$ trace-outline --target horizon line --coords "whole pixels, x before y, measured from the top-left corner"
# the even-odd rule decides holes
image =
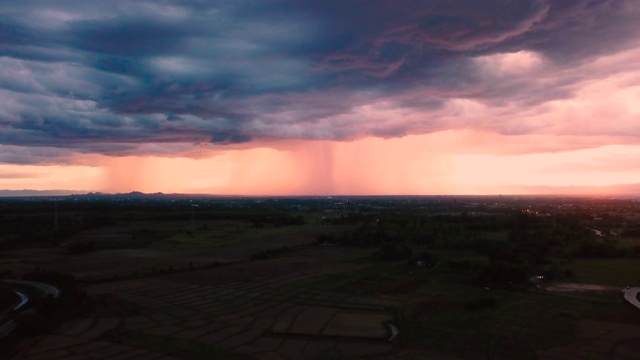
[[[445,193],[439,194],[435,193],[431,194],[312,194],[254,194],[225,194],[203,193],[173,193],[157,192],[149,193],[138,191],[111,193],[113,192],[89,191],[57,190],[12,190],[0,189],[0,198],[18,198],[55,197],[60,198],[64,197],[83,196],[125,196],[129,195],[148,196],[165,196],[198,197],[237,198],[328,198],[336,197],[339,198],[387,197],[385,198],[398,197],[569,197],[573,198],[614,197],[640,198],[640,193],[635,192],[631,193],[568,193],[503,193],[483,194]]]

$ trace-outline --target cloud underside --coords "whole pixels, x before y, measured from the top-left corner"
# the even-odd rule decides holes
[[[6,1],[0,12],[0,161],[15,163],[56,163],[73,153],[119,155],[197,153],[199,148],[220,146],[249,147],[285,139],[350,140],[366,137],[394,138],[408,135],[467,129],[509,135],[600,136],[630,144],[640,139],[639,115],[640,53],[638,46],[640,4],[634,0],[506,0],[366,1],[310,2],[292,1],[114,1],[95,3],[64,1]]]

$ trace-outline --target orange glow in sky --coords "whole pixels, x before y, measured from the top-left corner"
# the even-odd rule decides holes
[[[293,141],[277,148],[266,147],[230,150],[199,158],[139,156],[110,157],[96,156],[94,166],[35,166],[1,165],[0,187],[10,189],[67,189],[110,192],[144,191],[148,192],[250,195],[359,194],[470,194],[525,192],[551,185],[557,187],[576,186],[595,187],[592,191],[605,191],[596,187],[637,183],[640,178],[640,167],[635,160],[640,156],[640,145],[617,145],[586,149],[557,150],[553,137],[502,136],[486,132],[460,130],[390,139],[370,138],[347,142],[311,141]],[[530,149],[538,147],[545,152],[531,154]],[[568,138],[565,143],[580,140]]]

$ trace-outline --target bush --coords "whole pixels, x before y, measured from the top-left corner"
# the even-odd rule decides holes
[[[413,258],[409,261],[411,266],[416,266],[430,268],[434,267],[437,263],[437,256],[436,256],[432,253],[428,251],[422,251],[418,256]]]
[[[472,311],[495,307],[496,303],[495,298],[486,296],[482,296],[469,301],[465,304],[465,308],[468,310]]]
[[[277,248],[266,250],[256,253],[251,256],[251,261],[259,260],[263,260],[275,258],[286,254],[295,251],[295,248],[286,246]]]
[[[514,290],[525,290],[530,284],[529,280],[531,276],[530,269],[524,264],[513,263],[504,261],[495,261],[483,269],[480,275],[479,281],[481,282],[490,284],[491,286],[502,287]]]
[[[411,257],[412,250],[404,244],[394,243],[383,243],[380,247],[376,254],[379,260],[392,261],[407,259]]]
[[[316,243],[323,245],[334,244],[337,242],[335,237],[331,235],[323,234],[322,234],[318,236],[316,240]]]
[[[87,241],[83,241],[85,242],[73,242],[69,244],[66,248],[68,254],[73,254],[73,255],[93,252],[95,249],[95,245],[93,242]]]
[[[447,263],[448,268],[453,271],[465,272],[482,270],[486,267],[485,263],[476,260],[468,259],[454,260],[450,259]]]

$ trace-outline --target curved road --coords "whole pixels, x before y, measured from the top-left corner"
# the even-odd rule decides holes
[[[43,293],[44,296],[51,296],[55,298],[59,296],[60,292],[57,288],[48,284],[38,282],[22,280],[0,280],[7,284],[14,285],[20,285],[34,288]],[[18,323],[16,320],[9,318],[5,318],[0,316],[0,339],[8,335],[18,327]],[[17,310],[26,305],[29,300],[29,296],[21,291],[17,290],[13,292],[20,297],[20,301],[11,309]]]
[[[14,293],[20,298],[20,301],[11,309],[16,310],[17,310],[21,308],[23,306],[29,301],[29,297],[25,294],[19,291],[15,290],[14,289]]]
[[[629,302],[636,307],[640,309],[640,301],[638,301],[638,295],[640,292],[640,287],[636,287],[632,288],[623,290],[624,294],[624,298]]]
[[[9,284],[18,285],[22,285],[31,287],[39,289],[45,296],[50,295],[55,298],[59,296],[59,290],[55,287],[48,284],[43,283],[39,282],[22,280],[4,280],[5,283]]]

